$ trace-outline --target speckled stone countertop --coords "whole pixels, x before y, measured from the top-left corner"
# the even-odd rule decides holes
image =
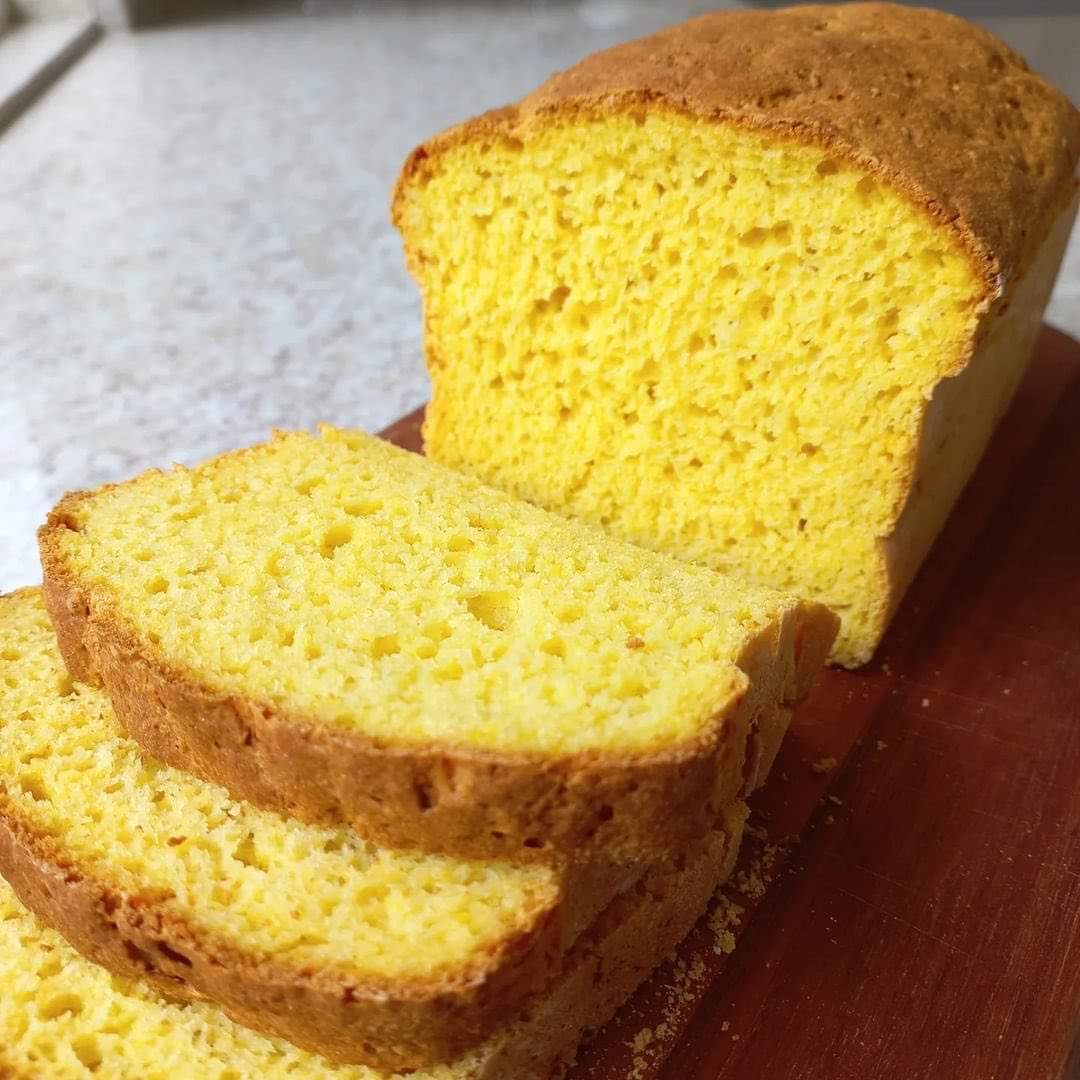
[[[33,531],[62,491],[126,477],[148,466],[186,462],[264,438],[271,428],[309,426],[323,419],[376,430],[425,400],[428,388],[421,357],[419,304],[387,215],[389,187],[404,156],[416,142],[451,122],[521,95],[552,71],[599,47],[671,23],[717,3],[638,3],[610,0],[548,6],[489,3],[306,4],[303,14],[286,12],[108,37],[0,140],[0,591],[40,579]],[[1080,244],[1075,239],[1049,318],[1080,337]]]

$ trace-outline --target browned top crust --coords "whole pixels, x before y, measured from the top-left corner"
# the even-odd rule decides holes
[[[662,104],[702,118],[727,120],[807,138],[884,176],[960,233],[987,279],[987,300],[999,298],[1022,269],[1058,202],[1071,193],[1080,144],[1080,113],[1061,92],[1030,71],[1024,59],[990,33],[960,18],[930,9],[882,2],[716,12],[592,55],[551,78],[515,107],[478,118],[472,127],[509,129],[534,119],[568,111],[607,112],[643,104]],[[468,125],[433,141],[405,166],[404,181],[426,155],[470,134]]]

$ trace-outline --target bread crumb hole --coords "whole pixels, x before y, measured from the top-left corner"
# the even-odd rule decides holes
[[[748,247],[758,247],[763,243],[768,234],[766,229],[756,226],[739,235],[738,242],[742,245]]]
[[[370,516],[380,510],[382,506],[381,500],[375,499],[358,499],[345,502],[342,507],[345,513],[354,517]]]
[[[43,1020],[55,1020],[65,1015],[78,1016],[84,1011],[84,1001],[80,995],[72,993],[55,995],[41,1004],[38,1011],[39,1018]]]
[[[332,557],[335,551],[339,548],[350,542],[353,537],[353,527],[346,523],[339,523],[326,530],[320,546],[320,553],[327,558]]]
[[[48,801],[48,794],[42,777],[36,773],[24,773],[17,778],[17,783],[20,789],[34,801]]]
[[[436,669],[434,673],[437,679],[444,682],[460,680],[463,675],[463,669],[461,664],[456,661],[451,661]]]
[[[387,656],[394,655],[400,652],[400,645],[398,637],[396,634],[377,636],[372,642],[371,651],[372,658],[377,660]]]
[[[471,514],[468,519],[468,523],[470,527],[485,531],[497,532],[502,529],[504,525],[503,521],[497,518],[481,514]]]
[[[560,638],[549,638],[541,643],[540,650],[547,654],[560,658],[565,658],[566,652],[565,642]]]
[[[507,590],[491,590],[471,595],[466,602],[467,609],[472,616],[492,629],[501,631],[509,628],[516,613],[512,595]]]
[[[877,185],[871,177],[865,176],[858,181],[855,187],[856,192],[861,196],[865,198],[872,198],[877,192]]]
[[[558,614],[559,621],[563,623],[571,623],[576,621],[582,617],[584,613],[584,607],[579,602],[563,605]]]
[[[233,858],[242,864],[255,869],[265,870],[266,868],[259,856],[254,841],[253,836],[249,834],[237,844],[233,851]]]
[[[620,683],[616,692],[616,697],[622,700],[626,700],[643,696],[647,691],[647,687],[643,680],[638,677],[634,676],[625,678]]]

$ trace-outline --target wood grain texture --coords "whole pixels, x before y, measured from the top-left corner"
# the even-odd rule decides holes
[[[725,957],[705,920],[623,1011],[582,1051],[572,1080],[789,1080],[941,1080],[1048,1080],[1080,1073],[1076,1039],[1080,1018],[1080,344],[1047,328],[1015,403],[913,586],[873,664],[857,672],[829,670],[799,713],[767,784],[752,802],[773,843],[796,844],[786,868],[757,906],[745,896],[736,952]],[[420,449],[420,415],[414,413],[383,433],[401,446]],[[761,852],[751,843],[740,862],[748,869]],[[813,769],[827,757],[838,762],[830,772]]]

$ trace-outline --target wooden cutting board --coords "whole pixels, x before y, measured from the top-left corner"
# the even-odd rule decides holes
[[[676,955],[581,1053],[572,1080],[1006,1080],[1037,1080],[1080,1075],[1080,1049],[1073,1051],[1080,1018],[1080,343],[1045,328],[1030,371],[992,446],[914,584],[873,664],[857,672],[829,670],[799,714],[766,786],[753,800],[759,832],[740,859],[741,877]],[[414,451],[421,448],[419,412],[388,428],[385,437]]]

